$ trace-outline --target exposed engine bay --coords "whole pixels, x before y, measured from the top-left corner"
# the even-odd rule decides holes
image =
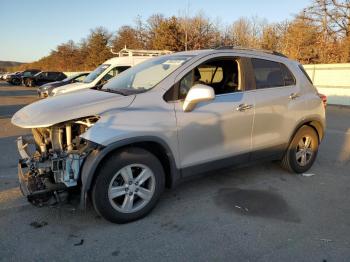
[[[40,206],[53,201],[58,202],[67,195],[66,190],[78,186],[80,171],[84,158],[95,148],[90,142],[80,138],[80,135],[87,131],[99,118],[95,116],[72,120],[49,127],[32,129],[32,136],[18,138],[17,143],[18,149],[21,156],[19,163],[19,177],[21,184],[21,189],[31,203]]]

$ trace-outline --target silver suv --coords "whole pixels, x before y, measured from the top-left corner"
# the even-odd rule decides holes
[[[153,58],[121,73],[99,90],[86,90],[47,99],[28,105],[13,116],[12,123],[23,128],[32,128],[33,137],[19,137],[17,142],[21,158],[19,162],[19,178],[22,190],[30,202],[36,205],[50,204],[64,199],[71,189],[79,188],[81,193],[80,204],[83,209],[90,198],[98,213],[109,221],[123,223],[141,218],[152,210],[165,187],[172,187],[184,178],[217,169],[240,165],[259,160],[280,160],[284,168],[291,172],[300,173],[307,171],[315,160],[325,127],[325,108],[317,92],[300,64],[274,52],[224,48],[223,49],[182,52]]]

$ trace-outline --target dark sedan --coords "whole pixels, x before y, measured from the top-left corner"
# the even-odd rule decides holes
[[[15,85],[19,85],[21,80],[21,76],[23,72],[19,72],[21,71],[13,73],[7,75],[6,80],[9,83]]]
[[[48,83],[43,85],[38,88],[38,93],[39,97],[43,98],[48,96],[49,94],[54,88],[69,84],[77,82],[82,82],[89,73],[90,72],[83,72],[85,73],[81,73],[75,74],[61,81],[59,81]]]
[[[41,85],[57,81],[61,81],[67,77],[64,73],[60,72],[44,71],[33,76],[28,78],[27,81],[28,86],[32,87],[35,86],[41,86]]]

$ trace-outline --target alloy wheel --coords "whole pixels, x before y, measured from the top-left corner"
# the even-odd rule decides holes
[[[136,212],[141,209],[150,202],[154,194],[155,190],[155,177],[153,173],[150,168],[144,165],[140,164],[133,164],[124,167],[117,172],[112,179],[109,185],[108,192],[108,197],[111,204],[113,208],[120,212],[125,213],[131,213]]]
[[[313,145],[313,141],[311,137],[309,136],[303,136],[299,142],[297,146],[296,155],[296,159],[299,165],[302,166],[306,166],[311,160],[313,155],[313,151],[312,147]]]

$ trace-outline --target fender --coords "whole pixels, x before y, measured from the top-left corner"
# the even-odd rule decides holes
[[[91,188],[95,173],[99,165],[108,154],[120,148],[127,146],[131,146],[138,143],[147,142],[153,142],[157,143],[163,147],[169,160],[170,168],[170,187],[174,187],[181,179],[181,174],[177,166],[171,150],[167,143],[161,139],[157,137],[149,136],[143,136],[139,137],[135,137],[121,140],[113,143],[105,147],[101,146],[91,152],[85,159],[82,165],[81,174],[80,176],[82,185],[81,188],[81,193],[80,206],[83,210],[86,207],[88,192]]]
[[[325,131],[325,127],[322,123],[323,121],[319,118],[306,118],[308,119],[304,119],[299,122],[295,129],[294,129],[289,141],[287,149],[289,146],[298,130],[304,125],[307,125],[313,127],[316,131],[318,135],[320,144],[323,139]]]

